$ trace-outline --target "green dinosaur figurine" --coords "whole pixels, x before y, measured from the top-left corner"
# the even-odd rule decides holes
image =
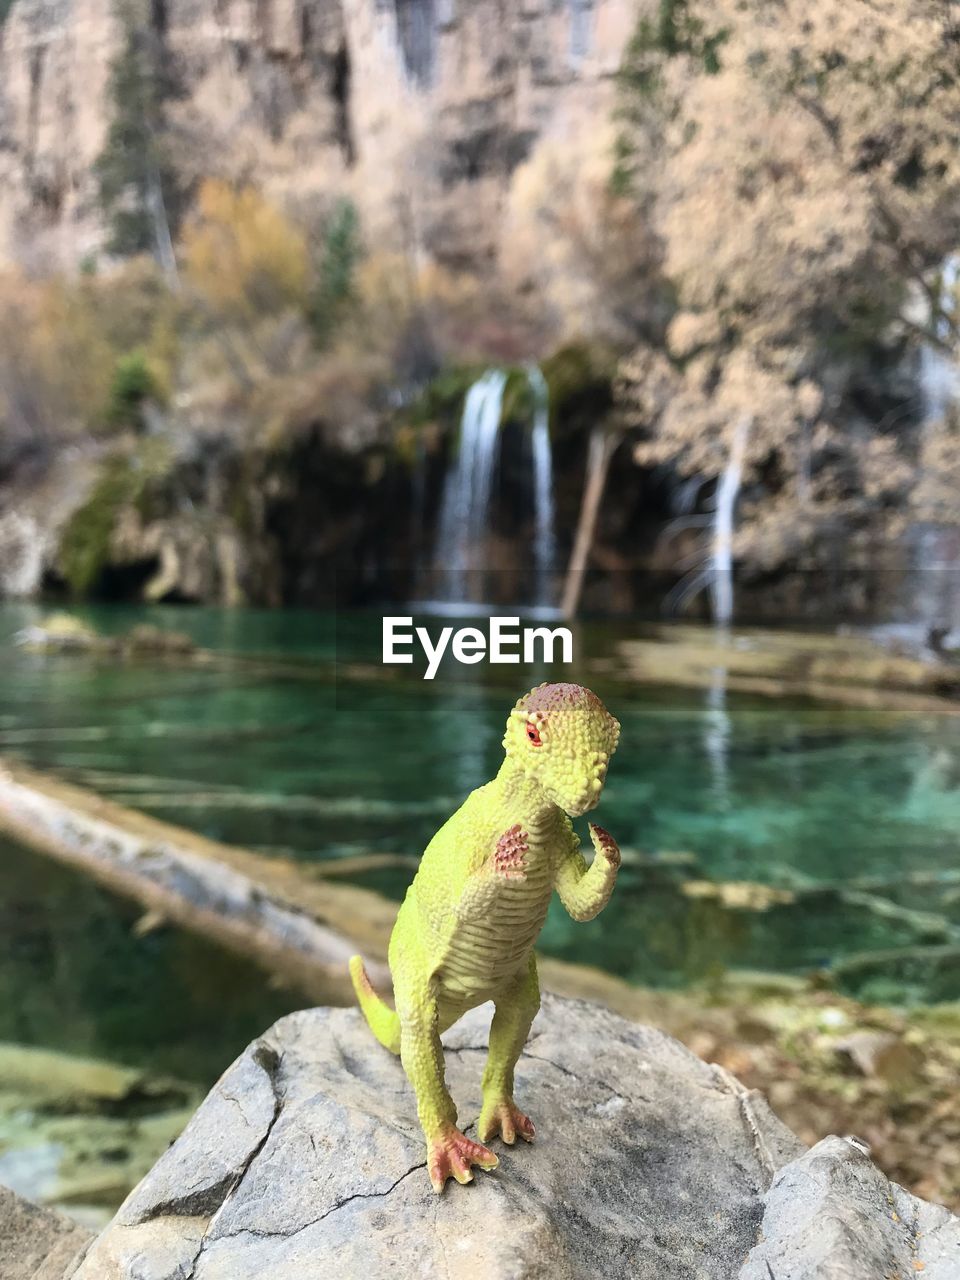
[[[507,1144],[534,1138],[534,1125],[514,1102],[514,1068],[541,1002],[534,949],[554,887],[571,918],[583,922],[596,916],[609,901],[620,861],[619,847],[607,831],[589,824],[596,856],[588,868],[568,815],[580,816],[597,805],[621,728],[592,691],[574,684],[543,684],[519,700],[510,714],[504,738],[505,759],[495,779],[474,791],[432,839],[400,909],[388,949],[397,1011],[390,1009],[375,993],[359,956],[351,958],[350,971],[360,1006],[377,1040],[400,1058],[417,1098],[419,1119],[427,1142],[427,1167],[434,1189],[440,1193],[450,1175],[462,1184],[472,1180],[471,1166],[495,1169],[499,1158],[483,1144],[499,1133]],[[440,1034],[470,1009],[492,998],[495,1004],[476,1143],[458,1130],[456,1108],[446,1088]]]

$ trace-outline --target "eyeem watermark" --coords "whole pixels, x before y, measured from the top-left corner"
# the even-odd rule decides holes
[[[490,617],[486,633],[478,627],[442,627],[435,640],[426,627],[413,627],[413,617],[383,617],[382,630],[382,660],[384,664],[413,664],[414,650],[418,645],[426,660],[424,679],[432,680],[448,650],[455,661],[468,665],[487,661],[493,664],[546,663],[570,663],[574,660],[572,632],[567,627],[520,627],[520,617]]]

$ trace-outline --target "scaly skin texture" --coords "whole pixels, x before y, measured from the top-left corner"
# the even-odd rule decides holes
[[[439,1193],[450,1176],[463,1184],[472,1180],[472,1166],[494,1169],[498,1157],[483,1144],[499,1134],[506,1143],[534,1138],[534,1124],[514,1103],[514,1069],[540,1002],[534,947],[554,888],[574,920],[589,921],[608,903],[621,859],[615,840],[602,828],[589,824],[595,856],[588,868],[568,815],[580,816],[597,805],[621,727],[592,692],[574,684],[540,685],[519,700],[509,717],[504,738],[505,760],[495,779],[474,791],[430,842],[398,915],[388,951],[397,1011],[382,1003],[370,984],[359,955],[351,960],[351,973],[360,1005],[378,1041],[400,1057],[416,1095],[431,1182]],[[457,1129],[457,1112],[445,1085],[441,1033],[473,1007],[491,998],[495,1004],[476,1143]]]

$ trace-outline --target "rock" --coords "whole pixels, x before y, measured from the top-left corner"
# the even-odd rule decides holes
[[[412,1096],[398,1061],[377,1046],[355,1011],[317,1009],[290,1016],[252,1046],[223,1077],[183,1135],[124,1204],[78,1273],[78,1280],[171,1275],[174,1260],[192,1280],[329,1276],[371,1276],[394,1274],[390,1259],[416,1259],[416,1274],[510,1276],[657,1275],[661,1280],[698,1275],[733,1276],[756,1239],[763,1193],[775,1169],[803,1148],[762,1101],[664,1035],[582,1002],[547,997],[518,1068],[518,1093],[540,1126],[535,1146],[503,1151],[500,1169],[465,1190],[451,1184],[441,1199],[430,1190]],[[474,1011],[446,1036],[448,1081],[467,1125],[477,1114],[489,1018],[489,1009]]]
[[[91,1240],[91,1232],[63,1216],[25,1201],[6,1188],[0,1185],[0,1277],[4,1280],[60,1280],[75,1270],[79,1255]]]
[[[178,658],[196,655],[196,646],[188,634],[148,624],[137,624],[124,634],[117,636],[102,635],[70,615],[59,613],[46,618],[42,623],[30,626],[15,634],[14,641],[17,645],[30,651],[45,652],[90,653],[112,656]]]
[[[706,1065],[670,1037],[581,1001],[546,996],[517,1069],[517,1097],[538,1123],[534,1146],[498,1147],[502,1165],[465,1189],[450,1183],[441,1198],[430,1190],[413,1100],[398,1061],[376,1045],[356,1010],[313,1009],[283,1018],[226,1072],[179,1139],[129,1197],[75,1274],[74,1280],[317,1280],[405,1276],[572,1280],[655,1277],[659,1280],[769,1280],[768,1258],[776,1278],[870,1280],[915,1272],[875,1270],[875,1260],[912,1243],[914,1262],[949,1256],[957,1220],[891,1186],[864,1154],[837,1138],[807,1152],[757,1095],[720,1068]],[[468,1132],[478,1112],[490,1007],[470,1012],[445,1038],[448,1081]],[[791,1270],[794,1257],[823,1258],[826,1238],[847,1270]],[[854,1220],[860,1244],[843,1234]],[[915,1220],[927,1234],[910,1235]],[[864,1262],[846,1258],[857,1247]]]
[[[896,1033],[885,1031],[859,1030],[833,1044],[834,1052],[842,1059],[848,1060],[863,1076],[878,1078],[893,1086],[904,1087],[916,1079],[920,1063],[920,1055]]]
[[[70,615],[58,613],[47,617],[42,623],[30,626],[17,633],[14,640],[17,645],[33,651],[79,652],[99,651],[106,647],[106,642],[97,632]]]
[[[859,1280],[923,1276],[924,1280],[955,1280],[960,1273],[960,1221],[946,1209],[917,1199],[886,1179],[859,1144],[832,1135],[780,1170],[765,1197],[761,1241],[753,1248],[738,1280]]]
[[[237,5],[226,22],[210,22],[207,6],[188,0],[165,9],[161,40],[178,84],[175,109],[179,172],[190,180],[210,171],[208,156],[217,156],[216,172],[228,181],[243,182],[252,163],[268,197],[327,202],[338,194],[352,194],[372,242],[389,251],[404,243],[397,229],[396,200],[405,192],[425,250],[487,270],[491,250],[509,237],[502,206],[516,171],[540,143],[603,127],[615,99],[615,76],[637,18],[632,0],[606,0],[595,16],[584,6],[480,0],[467,4],[386,4],[381,0],[280,0],[258,14]],[[18,0],[6,18],[0,50],[0,262],[72,269],[86,255],[102,252],[105,235],[94,167],[111,120],[110,67],[122,39],[123,23],[108,0]]]
[[[161,628],[148,624],[140,624],[133,627],[119,642],[124,651],[135,655],[139,654],[176,657],[192,655],[195,651],[196,647],[191,637],[185,633]]]

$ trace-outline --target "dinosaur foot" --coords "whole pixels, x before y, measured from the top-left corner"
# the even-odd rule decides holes
[[[483,1145],[468,1138],[451,1124],[442,1130],[438,1136],[428,1141],[427,1168],[434,1191],[441,1194],[448,1178],[452,1177],[462,1185],[473,1181],[472,1165],[476,1165],[485,1170],[491,1170],[497,1167],[499,1161],[497,1156]]]
[[[518,1135],[528,1142],[532,1142],[535,1136],[535,1126],[527,1115],[520,1110],[510,1098],[504,1098],[496,1101],[484,1104],[478,1124],[478,1135],[484,1143],[499,1134],[507,1145],[513,1145]]]

